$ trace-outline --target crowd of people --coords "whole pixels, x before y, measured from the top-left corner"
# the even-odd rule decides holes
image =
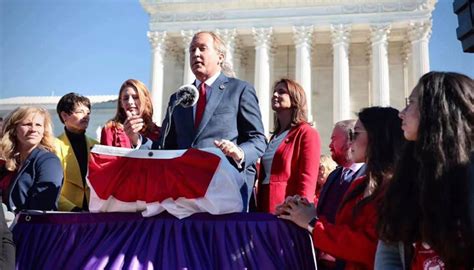
[[[40,210],[87,212],[90,194],[86,179],[91,148],[96,144],[137,149],[178,149],[218,147],[246,180],[240,191],[245,211],[267,212],[293,222],[311,233],[317,256],[318,269],[426,269],[470,269],[474,267],[474,132],[474,81],[465,75],[448,72],[429,72],[421,78],[409,97],[406,107],[401,111],[391,107],[369,107],[361,109],[357,119],[342,120],[334,125],[329,148],[332,157],[321,155],[320,133],[308,121],[307,98],[301,85],[290,79],[280,79],[274,84],[271,105],[275,115],[275,127],[270,138],[265,137],[256,92],[252,85],[234,77],[226,61],[226,46],[216,33],[203,31],[194,35],[189,48],[191,69],[196,78],[194,84],[200,93],[196,106],[176,107],[173,114],[167,113],[161,127],[152,121],[153,109],[149,91],[141,81],[128,79],[120,86],[115,116],[103,126],[100,142],[85,135],[91,112],[91,104],[88,98],[76,93],[65,94],[57,104],[57,112],[65,131],[55,139],[52,133],[51,117],[45,109],[30,106],[18,107],[1,120],[0,161],[0,188],[3,202],[9,211]],[[13,244],[1,210],[0,230],[3,234],[2,248],[13,250]],[[169,105],[175,104],[177,95],[170,96]]]

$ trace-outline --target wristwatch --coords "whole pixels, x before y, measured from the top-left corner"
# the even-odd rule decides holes
[[[318,219],[316,216],[312,218],[309,222],[307,226],[307,230],[311,233],[313,232],[315,225]]]

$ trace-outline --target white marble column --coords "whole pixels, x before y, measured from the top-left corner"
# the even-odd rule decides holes
[[[225,61],[227,64],[227,68],[231,70],[233,74],[227,74],[235,76],[235,68],[234,70],[235,65],[234,61],[235,51],[235,41],[237,34],[237,30],[235,29],[217,29],[217,33],[222,39],[225,45],[226,49],[226,56]]]
[[[256,90],[258,94],[259,101],[265,133],[267,136],[269,133],[269,126],[271,118],[270,109],[271,90],[270,87],[270,52],[273,28],[254,28],[252,29],[255,45],[256,54],[255,65],[255,78],[254,82]]]
[[[403,44],[401,57],[402,57],[403,68],[404,88],[404,94],[405,100],[406,100],[410,93],[413,86],[411,84],[412,81],[411,76],[411,69],[412,71],[411,64],[411,50],[409,42],[404,42]]]
[[[295,67],[295,78],[298,83],[302,86],[305,91],[307,101],[308,119],[309,123],[313,121],[312,112],[312,97],[311,74],[311,56],[312,46],[313,30],[313,26],[293,26],[293,37],[295,45],[296,52]]]
[[[411,43],[412,71],[412,85],[415,86],[421,76],[430,71],[429,56],[429,41],[431,34],[432,25],[431,20],[427,21],[419,22],[414,22],[410,23],[410,27],[408,31],[408,36]]]
[[[165,42],[167,34],[166,31],[160,32],[154,31],[150,31],[147,33],[152,49],[152,56],[151,79],[151,90],[152,102],[154,111],[153,116],[153,120],[157,123],[162,123],[163,99],[164,77],[164,60]]]
[[[194,35],[197,31],[193,30],[181,30],[181,35],[183,43],[185,56],[184,55],[183,84],[188,84],[192,83],[195,79],[195,77],[193,73],[192,72],[190,65],[190,56],[189,47],[191,42]]]
[[[233,67],[236,77],[241,77],[243,72],[242,71],[242,65],[243,61],[242,59],[243,57],[241,47],[241,43],[239,39],[237,39],[234,46],[233,59]]]
[[[372,64],[371,74],[372,82],[372,98],[371,98],[373,106],[390,106],[389,74],[388,59],[388,35],[390,32],[390,24],[384,24],[380,25],[371,25],[371,42]]]
[[[349,68],[349,55],[350,33],[350,25],[337,24],[339,25],[331,25],[331,32],[333,51],[333,123],[351,118],[350,111],[350,91]]]

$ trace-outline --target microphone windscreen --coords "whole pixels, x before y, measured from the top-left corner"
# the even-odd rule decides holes
[[[189,107],[194,106],[197,102],[199,98],[199,93],[197,89],[194,85],[190,84],[188,84],[180,87],[177,91],[177,99],[181,101],[180,103],[182,107]]]

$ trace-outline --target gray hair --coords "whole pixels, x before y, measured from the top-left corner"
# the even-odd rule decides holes
[[[223,55],[223,60],[220,64],[221,69],[224,74],[229,77],[235,77],[235,73],[233,69],[232,64],[228,61],[227,56],[227,49],[225,43],[221,37],[221,36],[211,31],[200,31],[195,34],[194,33],[193,39],[194,41],[194,38],[201,34],[209,34],[213,39],[214,48],[221,54]]]
[[[354,128],[356,121],[355,119],[347,119],[349,120],[344,120],[340,121],[335,124],[335,128],[337,127],[344,131],[346,134],[347,137],[349,135],[349,131]]]

